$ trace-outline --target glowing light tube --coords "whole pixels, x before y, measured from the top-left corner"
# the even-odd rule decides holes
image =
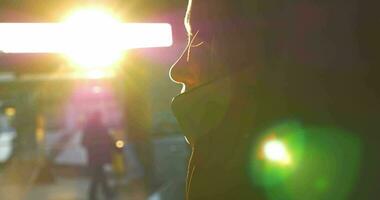
[[[172,45],[172,30],[170,24],[162,23],[126,23],[104,24],[93,24],[53,23],[0,23],[0,51],[7,53],[67,53],[73,51],[85,51],[89,49],[101,52],[109,52],[139,48],[162,47],[167,47]]]

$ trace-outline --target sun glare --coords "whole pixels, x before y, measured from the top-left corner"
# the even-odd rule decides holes
[[[76,30],[73,35],[69,35],[69,43],[73,44],[77,44],[77,48],[68,48],[64,51],[64,55],[68,57],[72,62],[74,66],[80,66],[86,68],[103,68],[112,66],[122,59],[123,52],[123,48],[120,46],[116,36],[117,32],[117,27],[120,23],[111,13],[101,9],[92,8],[90,9],[85,9],[76,11],[70,15],[63,21],[69,30]]]
[[[99,8],[88,8],[78,10],[67,16],[62,23],[0,23],[0,51],[7,53],[59,53],[65,55],[71,62],[73,66],[85,68],[95,68],[99,69],[117,65],[123,57],[125,51],[134,48],[168,47],[172,45],[172,34],[171,25],[164,23],[122,23],[112,12]]]
[[[80,9],[73,12],[66,17],[63,21],[66,23],[83,24],[87,25],[110,24],[114,24],[119,23],[119,20],[111,12],[104,9],[98,8],[86,8],[84,9]]]

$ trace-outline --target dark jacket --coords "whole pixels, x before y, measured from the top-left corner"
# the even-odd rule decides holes
[[[311,72],[302,72],[302,74],[289,75],[286,89],[280,81],[244,82],[244,75],[250,72],[236,74],[238,81],[230,81],[232,76],[201,87],[176,97],[173,102],[173,110],[192,148],[192,153],[188,170],[187,189],[187,200],[256,199],[376,199],[379,192],[376,188],[379,177],[379,138],[377,128],[378,120],[376,116],[380,111],[379,105],[370,92],[364,92],[367,86],[365,80],[349,77],[326,76],[323,81]],[[286,142],[293,161],[289,166],[275,165],[262,156],[263,143],[272,135]],[[298,76],[307,77],[317,85],[302,85],[303,81],[291,81]],[[276,81],[276,73],[272,76]],[[345,83],[344,86],[336,83]],[[233,84],[240,85],[234,88]]]
[[[82,145],[86,148],[88,157],[88,160],[89,166],[96,166],[105,164],[111,162],[112,144],[113,145],[111,136],[108,133],[108,131],[106,127],[100,123],[88,123],[84,129],[83,134]]]

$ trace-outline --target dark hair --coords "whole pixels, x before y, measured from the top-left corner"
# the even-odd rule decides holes
[[[242,18],[246,15],[240,15],[236,6],[239,1],[211,0],[206,1],[196,0],[189,0],[189,4],[193,1],[192,9],[188,8],[187,17],[191,16],[191,20],[186,20],[189,18],[185,18],[185,24],[190,23],[191,25],[187,25],[188,34],[193,35],[199,31],[199,37],[204,41],[210,43],[212,50],[212,56],[215,61],[221,62],[228,66],[234,65],[234,68],[245,65],[247,61],[253,62],[252,56],[258,55],[253,51],[261,40],[253,35],[256,31],[253,31],[255,22],[249,20],[249,17]],[[252,45],[251,41],[254,41],[254,36],[257,42],[256,45]]]
[[[270,63],[270,65],[284,65],[280,60],[292,59],[300,64],[304,64],[302,59],[308,59],[308,56],[314,56],[314,61],[321,65],[350,65],[354,62],[348,59],[354,55],[369,59],[372,64],[380,62],[376,57],[379,40],[379,23],[380,15],[378,9],[380,3],[373,1],[348,0],[343,2],[338,0],[322,1],[302,0],[290,1],[254,0],[188,0],[193,3],[192,9],[187,11],[191,18],[192,34],[199,30],[199,37],[203,38],[212,44],[213,58],[235,69],[239,67],[255,67]]]
[[[280,102],[301,112],[308,110],[313,110],[311,117],[315,117],[317,113],[336,113],[330,115],[340,120],[344,119],[346,124],[358,124],[357,122],[373,121],[380,110],[378,103],[380,90],[379,73],[380,57],[377,52],[380,45],[380,20],[379,1],[348,0],[344,1],[332,0],[327,1],[305,0],[287,0],[283,1],[263,0],[230,0],[193,0],[193,6],[190,13],[193,34],[199,30],[199,36],[209,42],[212,50],[211,59],[222,64],[228,70],[227,74],[231,74],[239,68],[250,68],[254,70],[249,73],[255,83],[255,94],[267,98],[272,95],[274,99],[282,101],[274,101],[273,105]]]

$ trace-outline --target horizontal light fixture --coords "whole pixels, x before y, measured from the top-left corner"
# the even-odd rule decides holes
[[[172,45],[172,30],[170,24],[162,23],[113,23],[109,24],[103,23],[86,25],[82,23],[77,24],[73,23],[0,23],[0,51],[7,53],[66,53],[82,51],[86,51],[90,48],[95,51],[104,52],[126,50],[136,48],[167,47]]]

